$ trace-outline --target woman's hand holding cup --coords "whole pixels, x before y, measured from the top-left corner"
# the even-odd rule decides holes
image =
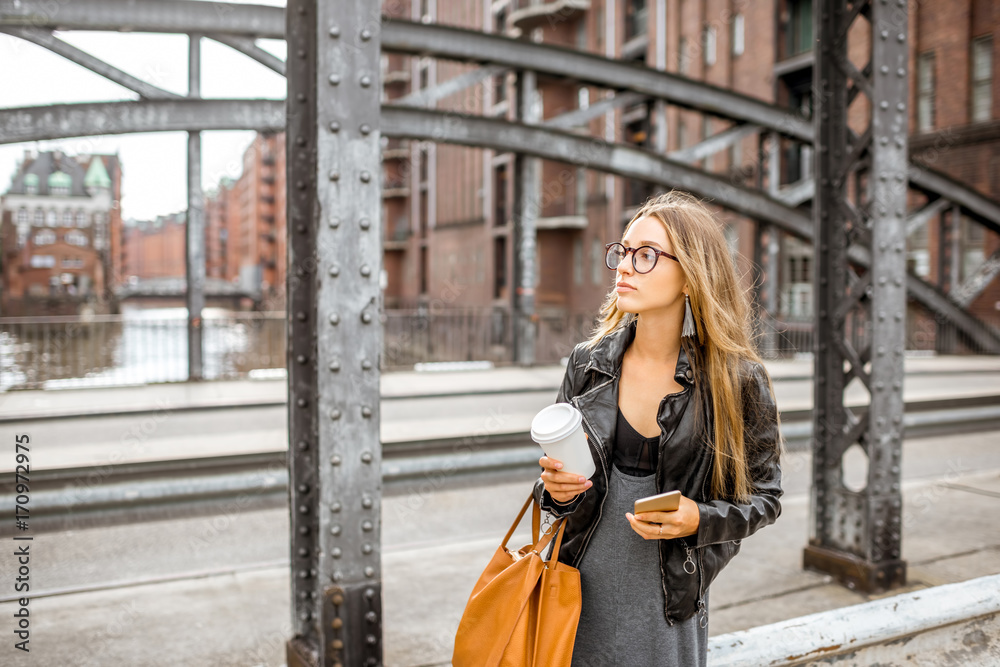
[[[568,472],[562,472],[563,462],[543,455],[539,460],[539,465],[544,469],[540,476],[545,488],[555,502],[568,503],[591,487],[593,483],[581,475]]]

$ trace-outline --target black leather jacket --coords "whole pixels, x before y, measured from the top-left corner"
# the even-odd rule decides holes
[[[658,493],[676,489],[699,505],[698,533],[684,537],[658,540],[665,617],[670,625],[687,619],[700,610],[705,615],[704,594],[709,585],[740,549],[741,540],[775,521],[780,514],[780,452],[777,410],[766,381],[765,370],[758,364],[745,363],[741,371],[744,395],[756,394],[763,405],[763,417],[745,422],[745,440],[752,485],[750,504],[739,504],[711,497],[711,474],[715,463],[711,451],[695,437],[695,372],[682,345],[674,377],[685,390],[662,398],[658,418],[661,427],[660,448],[656,476]],[[581,343],[572,350],[556,402],[569,402],[582,412],[583,423],[597,468],[593,486],[565,506],[554,502],[538,478],[533,491],[542,508],[557,517],[568,517],[559,561],[578,567],[601,515],[608,486],[618,407],[618,385],[624,352],[636,335],[634,323],[606,336],[590,351]],[[713,438],[711,398],[702,399],[708,442]]]

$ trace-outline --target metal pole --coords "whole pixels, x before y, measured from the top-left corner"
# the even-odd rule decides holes
[[[202,311],[204,307],[205,259],[204,205],[201,183],[201,132],[188,132],[188,158],[187,183],[188,201],[186,225],[186,292],[188,355],[188,380],[193,381],[203,380],[203,335]],[[190,34],[189,39],[189,83],[188,98],[200,98],[200,35]]]
[[[541,198],[540,174],[541,166],[539,159],[517,153],[515,157],[514,178],[514,212],[513,219],[514,285],[513,302],[514,362],[529,365],[535,361],[535,298],[536,222],[540,214]],[[517,76],[517,117],[522,123],[537,124],[541,119],[536,103],[536,73],[529,71],[520,71]]]
[[[868,592],[881,591],[906,584],[906,564],[901,558],[901,518],[900,463],[903,434],[903,359],[906,303],[905,236],[907,178],[907,16],[905,3],[870,2],[846,3],[841,0],[824,0],[814,15],[814,30],[818,38],[815,62],[816,196],[814,201],[816,301],[812,518],[809,544],[804,551],[804,567],[831,574],[842,584]],[[871,23],[871,65],[860,71],[849,63],[847,38],[851,22],[859,17]],[[851,490],[842,483],[843,453],[857,443],[867,456],[867,477],[864,489]],[[848,124],[848,107],[855,94],[871,94],[869,130],[855,137]],[[844,386],[856,376],[870,390],[870,406],[858,416],[844,406]],[[871,263],[868,272],[851,281],[848,254],[851,242],[870,247]],[[872,322],[871,341],[854,347],[845,330],[845,320]],[[861,169],[867,170],[867,192],[855,192],[851,201],[846,184]]]
[[[288,217],[288,385],[293,637],[285,644],[288,667],[382,665],[382,619],[380,537],[382,455],[379,434],[379,359],[382,346],[380,272],[382,266],[380,128],[380,3],[369,0],[289,0],[286,12],[286,36],[289,46],[287,111]]]

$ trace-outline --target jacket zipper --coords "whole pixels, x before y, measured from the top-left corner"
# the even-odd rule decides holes
[[[592,524],[585,538],[585,540],[573,564],[573,567],[578,567],[600,520],[603,512],[603,507],[607,497],[607,490],[610,484],[609,477],[609,467],[604,454],[604,444],[590,423],[585,414],[580,408],[578,404],[578,397],[572,397],[571,402],[580,411],[583,418],[587,425],[594,434],[598,442],[597,450],[601,460],[606,491],[599,505],[597,518]],[[613,378],[602,385],[593,388],[591,391],[604,386],[613,380]]]

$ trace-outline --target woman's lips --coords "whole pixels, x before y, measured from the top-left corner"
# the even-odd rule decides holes
[[[619,293],[624,293],[634,291],[636,289],[626,285],[622,285],[618,284],[620,285],[616,285],[616,291]]]

